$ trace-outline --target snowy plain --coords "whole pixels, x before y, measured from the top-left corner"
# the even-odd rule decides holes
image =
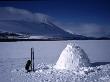
[[[91,72],[87,75],[78,75],[73,72],[63,70],[63,72],[59,70],[59,71],[52,68],[52,65],[56,63],[62,51],[66,46],[68,43],[73,42],[74,42],[82,48],[86,53],[90,59],[91,62],[110,62],[110,41],[108,40],[81,40],[76,41],[40,41],[22,42],[1,42],[0,45],[0,82],[31,82],[29,81],[34,82],[110,82],[110,65],[104,65],[102,66],[85,69],[82,70],[91,70],[90,71]],[[31,50],[30,52],[31,47],[33,47],[35,52],[35,65],[36,69],[42,69],[44,70],[39,70],[34,73],[30,73],[26,74],[24,68],[26,61],[26,60],[30,58],[30,56]],[[82,74],[82,71],[81,72]],[[96,72],[93,72],[94,71]]]

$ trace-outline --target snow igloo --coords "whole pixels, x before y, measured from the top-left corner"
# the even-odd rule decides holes
[[[55,66],[54,67],[55,69],[59,69],[74,70],[78,70],[78,68],[85,67],[86,67],[90,66],[90,62],[88,57],[84,51],[83,49],[82,49],[74,43],[71,43],[67,44],[66,48],[63,50]]]

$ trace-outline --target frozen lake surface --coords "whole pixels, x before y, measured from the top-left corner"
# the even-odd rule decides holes
[[[74,42],[82,48],[87,54],[90,59],[91,62],[110,62],[110,41],[108,40],[80,40],[76,41],[37,41],[21,42],[1,42],[0,45],[0,74],[1,72],[0,78],[1,82],[8,82],[12,80],[10,78],[12,77],[11,72],[12,71],[15,69],[18,70],[16,69],[24,68],[24,66],[26,62],[26,60],[30,58],[30,56],[31,50],[30,50],[33,46],[35,53],[35,65],[37,66],[39,64],[55,64],[59,57],[62,51],[66,46],[68,43],[73,42]]]
[[[35,53],[35,58],[37,58],[39,64],[39,62],[43,62],[48,63],[55,63],[59,57],[62,51],[66,46],[67,44],[71,42],[75,42],[77,44],[86,52],[89,57],[92,63],[93,62],[110,62],[110,41],[108,40],[79,40],[77,41],[37,41],[21,42],[1,42],[0,45],[0,58],[30,58],[31,49],[33,46]]]

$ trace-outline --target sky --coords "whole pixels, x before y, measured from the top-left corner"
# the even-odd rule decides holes
[[[102,36],[106,35],[109,36],[110,34],[110,1],[108,0],[36,0],[38,1],[32,0],[34,1],[1,1],[0,3],[0,7],[13,7],[17,8],[24,9],[28,10],[34,13],[39,12],[37,13],[42,13],[50,16],[54,18],[59,22],[59,26],[65,29],[70,32],[75,33],[86,35],[94,36]]]

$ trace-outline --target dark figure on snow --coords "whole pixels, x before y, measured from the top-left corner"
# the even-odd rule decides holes
[[[31,71],[31,60],[28,60],[25,67],[25,71],[26,69],[28,73],[29,72]]]

